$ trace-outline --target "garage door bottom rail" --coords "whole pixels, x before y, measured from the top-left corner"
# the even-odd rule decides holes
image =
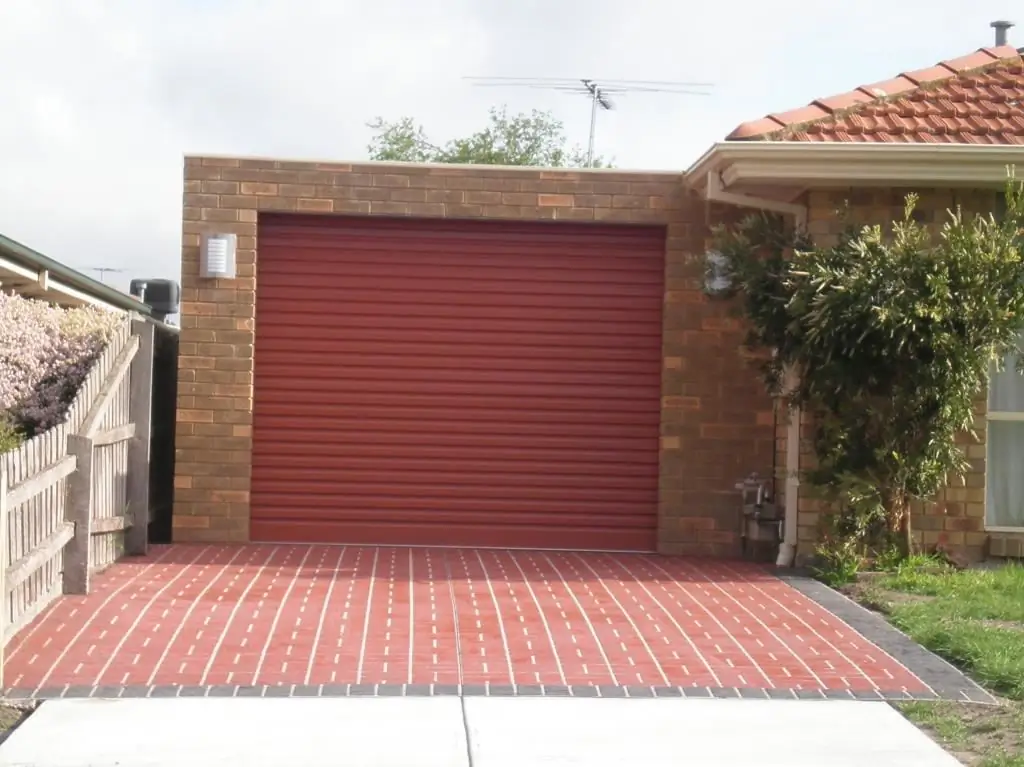
[[[8,698],[90,697],[255,697],[476,695],[909,700],[943,698],[991,701],[974,683],[871,615],[814,582],[778,579],[770,570],[748,563],[629,554],[280,544],[218,545],[156,546],[147,557],[126,559],[96,578],[91,595],[61,598],[11,641],[4,664]]]

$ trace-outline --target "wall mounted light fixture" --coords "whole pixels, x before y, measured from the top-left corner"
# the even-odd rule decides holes
[[[202,234],[201,245],[200,274],[202,278],[231,279],[236,276],[236,265],[237,235],[222,233]]]
[[[728,257],[717,251],[712,250],[705,252],[705,273],[704,288],[706,293],[713,296],[726,294],[732,286],[732,276],[730,272]]]

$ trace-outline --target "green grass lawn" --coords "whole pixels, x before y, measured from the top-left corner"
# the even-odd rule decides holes
[[[20,705],[0,704],[0,743],[18,726],[23,722],[35,707],[34,704],[25,703]]]
[[[897,572],[856,588],[853,594],[862,601],[883,611],[891,622],[921,644],[952,662],[1007,703],[1001,707],[946,703],[915,703],[898,706],[906,716],[928,731],[967,764],[979,767],[1024,767],[1024,567],[1015,564],[988,570],[956,571],[911,563]]]

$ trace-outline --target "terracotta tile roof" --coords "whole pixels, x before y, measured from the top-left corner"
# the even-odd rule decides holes
[[[741,124],[726,140],[761,140],[859,142],[1005,144],[1024,144],[1024,59],[1011,45],[996,48],[983,48],[972,54],[940,63],[933,67],[901,74],[890,80],[863,86],[844,94],[817,100],[807,106]]]

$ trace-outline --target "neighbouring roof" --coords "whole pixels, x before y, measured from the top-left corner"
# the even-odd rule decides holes
[[[735,140],[904,143],[942,143],[1024,145],[1024,62],[1019,51],[1008,45],[995,48],[984,48],[963,57],[941,62],[934,67],[903,73],[892,79],[859,87],[850,92],[814,101],[807,106],[741,124],[726,139]]]
[[[0,235],[0,290],[8,290],[26,297],[50,302],[63,306],[99,305],[147,315],[151,314],[151,307],[132,296],[110,287],[7,237]]]

